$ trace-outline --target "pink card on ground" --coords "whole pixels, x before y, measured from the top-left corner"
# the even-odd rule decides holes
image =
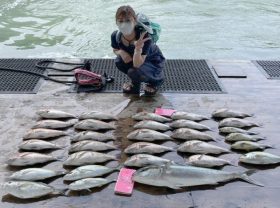
[[[137,170],[125,168],[121,168],[120,172],[119,173],[117,181],[114,189],[115,193],[120,194],[127,195],[131,195],[133,190],[134,185],[134,181],[132,181],[132,177],[133,173]]]
[[[157,108],[155,110],[156,115],[157,114],[163,116],[171,117],[171,116],[176,110],[171,109]]]

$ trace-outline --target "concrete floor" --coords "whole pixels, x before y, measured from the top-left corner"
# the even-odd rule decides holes
[[[47,197],[31,200],[19,200],[4,193],[1,188],[0,193],[2,197],[0,208],[21,207],[45,207],[60,208],[97,207],[101,208],[118,207],[141,207],[166,208],[174,207],[179,208],[193,207],[214,208],[221,207],[234,208],[238,207],[255,208],[273,208],[278,207],[280,200],[278,196],[280,192],[280,168],[276,166],[263,167],[265,168],[241,165],[237,167],[226,166],[222,170],[235,171],[244,171],[249,168],[259,170],[250,177],[266,186],[259,187],[240,181],[235,181],[215,186],[210,186],[187,188],[180,191],[174,191],[163,188],[149,187],[136,183],[132,197],[119,196],[114,194],[114,183],[99,189],[94,189],[93,193],[70,193],[69,197],[61,196]],[[154,98],[136,97],[130,97],[131,102],[125,110],[119,114],[118,128],[115,133],[118,139],[115,143],[120,149],[109,153],[119,156],[121,162],[127,158],[121,151],[130,143],[125,138],[126,134],[131,131],[133,122],[129,117],[135,113],[144,110],[152,111],[159,106],[173,107],[174,109],[208,115],[215,110],[222,107],[226,107],[255,114],[255,117],[247,119],[263,124],[263,128],[253,128],[267,138],[264,143],[274,145],[276,149],[267,149],[266,152],[274,153],[279,155],[280,144],[279,140],[280,108],[279,104],[280,80],[268,80],[250,61],[242,60],[211,60],[210,63],[215,67],[224,67],[230,70],[243,69],[247,75],[247,79],[220,79],[227,93],[225,94],[161,94]],[[0,94],[0,165],[0,183],[4,182],[11,173],[18,169],[5,166],[5,159],[17,152],[17,147],[22,137],[35,123],[38,118],[34,112],[42,108],[53,108],[76,114],[91,110],[108,111],[129,98],[119,93],[86,93],[75,94],[66,92],[69,87],[51,82],[44,82],[37,94],[26,94],[22,95],[6,94]],[[201,122],[216,130],[208,133],[218,138],[217,145],[229,148],[229,144],[225,143],[222,136],[218,134],[218,123],[213,120]],[[183,158],[175,152],[163,154],[164,158],[172,159],[178,162],[184,162]],[[229,159],[237,163],[240,153],[234,152],[230,154],[224,154],[219,157]],[[44,167],[59,170],[63,168],[61,160],[39,167]],[[49,181],[51,185],[60,188],[66,187],[60,177]],[[50,152],[52,155],[66,158],[68,154],[67,149]],[[64,137],[53,141],[59,144],[70,144],[69,137]],[[178,143],[168,142],[163,144],[176,147]],[[111,173],[107,178],[116,178],[118,173]],[[107,166],[116,166],[119,162],[109,162]],[[69,133],[73,133],[73,129],[68,129]]]

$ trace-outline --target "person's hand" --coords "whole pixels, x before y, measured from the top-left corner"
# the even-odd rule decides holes
[[[124,62],[124,63],[128,63],[132,61],[132,57],[130,56],[131,55],[126,52],[127,51],[122,50],[119,50],[118,54],[119,54]]]
[[[145,32],[141,34],[138,40],[134,42],[136,52],[137,51],[141,51],[142,53],[142,49],[144,45],[144,44],[146,41],[151,39],[150,37],[144,38],[144,36],[148,33],[146,32]]]

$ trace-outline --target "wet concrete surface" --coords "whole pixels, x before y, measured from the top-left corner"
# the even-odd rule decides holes
[[[35,123],[38,119],[35,112],[42,108],[52,108],[66,111],[78,115],[84,112],[95,110],[111,112],[110,108],[117,112],[116,106],[121,107],[120,103],[124,103],[128,98],[132,100],[125,109],[119,115],[120,120],[116,122],[117,129],[113,133],[117,139],[113,142],[119,149],[107,153],[118,156],[119,161],[112,161],[104,164],[110,167],[115,167],[126,160],[127,156],[122,151],[133,142],[126,140],[126,135],[133,130],[133,126],[136,122],[131,119],[132,115],[143,110],[152,111],[158,106],[168,107],[184,111],[197,113],[210,116],[211,112],[222,107],[226,107],[255,114],[255,116],[247,119],[263,124],[262,128],[252,128],[252,130],[257,131],[267,138],[262,143],[273,145],[275,149],[268,149],[264,151],[280,155],[279,130],[280,117],[278,116],[280,112],[279,100],[280,88],[280,80],[268,80],[250,61],[214,60],[210,63],[214,66],[233,68],[240,67],[247,73],[247,79],[220,79],[227,92],[226,94],[162,94],[153,98],[129,96],[115,93],[83,93],[77,94],[67,93],[68,86],[50,82],[45,82],[37,94],[19,95],[0,95],[0,183],[7,181],[12,172],[23,168],[12,168],[5,165],[5,159],[18,152],[17,147],[22,142],[22,137]],[[55,208],[96,207],[144,207],[178,207],[207,207],[211,208],[222,207],[233,208],[238,207],[271,208],[278,207],[280,200],[278,196],[280,192],[280,169],[278,165],[261,167],[250,165],[238,164],[238,159],[242,152],[231,151],[231,153],[218,156],[227,159],[239,165],[238,167],[226,166],[220,170],[233,171],[245,171],[249,169],[257,169],[256,173],[249,177],[263,184],[266,187],[259,187],[237,180],[215,186],[187,187],[181,190],[175,190],[136,184],[132,196],[128,197],[114,194],[114,183],[96,189],[92,189],[91,193],[86,191],[80,192],[67,192],[67,196],[53,195],[30,200],[21,200],[4,193],[1,188],[0,193],[1,197],[0,207],[51,207]],[[51,141],[61,145],[67,145],[64,149],[46,152],[62,159],[61,160],[42,165],[37,166],[56,170],[71,169],[71,167],[63,167],[62,160],[67,159],[70,142],[70,137],[64,136]],[[212,119],[200,122],[214,129],[206,132],[213,136],[218,140],[209,143],[230,149],[230,144],[224,141],[224,135],[218,134],[218,122]],[[169,152],[160,156],[183,164],[188,155]],[[63,182],[62,177],[55,178],[43,181],[59,189],[67,189],[67,183]],[[177,147],[182,141],[168,141],[159,143],[168,146]],[[116,180],[118,172],[113,172],[105,176]],[[72,127],[65,130],[72,136],[75,132]]]

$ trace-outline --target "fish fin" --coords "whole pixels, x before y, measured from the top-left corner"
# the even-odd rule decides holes
[[[168,185],[167,187],[173,189],[175,189],[178,190],[183,188],[179,185]]]
[[[87,190],[88,192],[92,192],[89,188],[88,189],[84,189]]]
[[[255,170],[248,170],[240,174],[239,178],[245,181],[254,185],[255,185],[259,186],[264,187],[264,185],[248,177],[250,176],[250,175],[258,171]]]
[[[206,154],[201,154],[198,159],[199,160],[203,159],[201,158]]]
[[[251,135],[257,135],[261,133],[259,132],[253,131],[249,131],[248,134]]]
[[[264,148],[269,148],[276,149],[276,145],[263,145]]]

